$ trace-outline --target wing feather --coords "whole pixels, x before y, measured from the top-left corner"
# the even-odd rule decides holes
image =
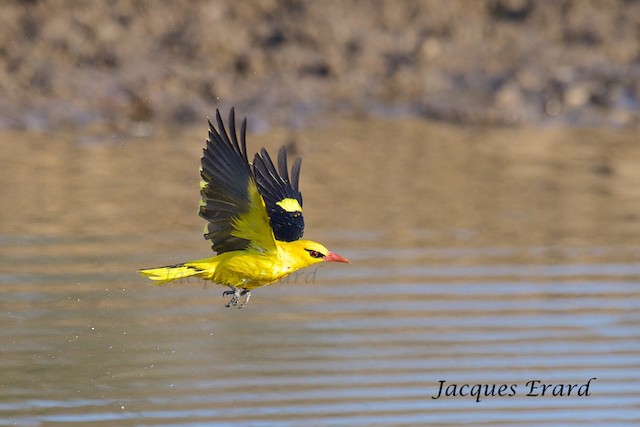
[[[299,178],[301,166],[302,158],[298,156],[293,163],[291,175],[292,176],[291,183],[291,184],[293,188],[296,192],[299,192]]]
[[[301,238],[304,231],[304,219],[302,215],[302,196],[298,189],[298,185],[301,161],[298,157],[294,162],[290,180],[288,172],[286,146],[281,146],[278,155],[278,169],[274,164],[269,154],[264,148],[254,156],[253,170],[259,190],[265,203],[275,238],[281,241],[293,241]]]
[[[201,161],[201,196],[199,215],[208,221],[204,236],[211,241],[213,250],[220,253],[251,248],[261,251],[275,250],[275,243],[264,201],[260,193],[246,154],[246,119],[243,121],[239,141],[236,133],[234,108],[230,110],[229,117],[229,126],[230,134],[228,134],[218,109],[216,112],[216,120],[217,128],[209,121],[208,137]]]
[[[285,181],[289,182],[289,176],[287,168],[287,153],[286,148],[283,144],[280,149],[278,155],[278,170],[279,174],[283,179]]]

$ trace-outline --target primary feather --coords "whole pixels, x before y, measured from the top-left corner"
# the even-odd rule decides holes
[[[295,178],[295,185],[289,181],[287,166],[286,147],[282,146],[279,151],[277,171],[267,151],[263,148],[254,158],[253,169],[261,194],[265,202],[267,211],[271,221],[271,225],[276,239],[282,241],[293,241],[301,238],[304,231],[304,220],[302,214],[302,197],[297,185],[301,159],[296,159],[292,173]]]
[[[285,146],[280,147],[277,169],[264,147],[254,158],[253,165],[249,164],[246,145],[246,118],[242,122],[239,140],[236,130],[234,108],[229,113],[228,134],[218,110],[216,110],[216,127],[209,121],[208,137],[201,161],[201,173],[199,215],[207,221],[204,237],[211,241],[216,256],[175,265],[141,270],[140,273],[160,284],[175,280],[194,276],[227,286],[232,290],[224,293],[232,295],[229,305],[241,307],[249,300],[251,289],[270,284],[302,268],[324,261],[348,262],[345,258],[330,252],[321,244],[307,240],[299,240],[303,234],[302,197],[298,188],[301,159],[296,159],[289,174]],[[246,295],[244,303],[238,303],[241,295]]]

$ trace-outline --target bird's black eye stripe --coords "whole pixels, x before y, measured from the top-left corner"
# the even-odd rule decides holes
[[[310,256],[314,258],[323,258],[325,255],[317,251],[309,249],[304,249],[309,252]]]

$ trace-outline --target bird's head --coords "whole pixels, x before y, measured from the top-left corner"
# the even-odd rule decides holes
[[[322,262],[333,262],[350,263],[348,259],[338,254],[331,252],[325,247],[319,243],[308,240],[297,240],[299,241],[286,242],[286,250],[290,255],[294,257],[301,268]]]

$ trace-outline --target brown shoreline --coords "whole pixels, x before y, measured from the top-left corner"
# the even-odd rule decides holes
[[[378,117],[413,116],[461,123],[587,127],[637,127],[640,123],[640,43],[637,24],[640,20],[640,2],[623,1],[538,1],[516,0],[395,2],[341,1],[310,2],[259,0],[249,2],[215,1],[130,2],[29,0],[1,3],[0,13],[0,129],[41,130],[73,127],[104,126],[133,134],[145,134],[151,125],[195,123],[212,114],[215,107],[236,105],[258,119],[264,128],[269,123],[295,128],[339,117]]]

